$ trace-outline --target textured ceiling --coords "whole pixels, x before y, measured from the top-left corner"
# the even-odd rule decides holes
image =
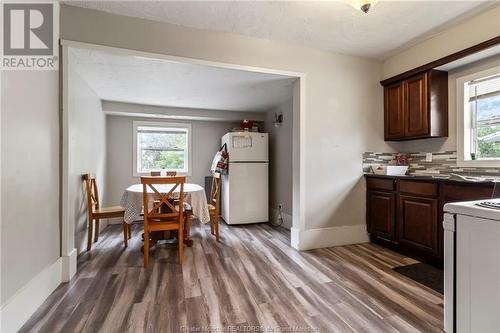
[[[72,48],[70,52],[70,64],[76,65],[76,70],[102,100],[161,106],[215,110],[244,111],[265,111],[292,98],[292,86],[295,78],[279,75],[259,73],[151,59],[126,55],[110,54],[91,50]]]
[[[280,40],[304,45],[324,50],[353,55],[382,59],[421,40],[428,38],[445,28],[492,6],[496,5],[494,1],[382,1],[377,3],[367,15],[341,1],[155,1],[68,1],[67,4],[124,15],[166,22],[173,24],[209,30],[229,32],[273,40]]]

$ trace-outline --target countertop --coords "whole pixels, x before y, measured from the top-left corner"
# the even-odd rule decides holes
[[[464,180],[457,177],[445,178],[439,178],[428,175],[379,175],[371,173],[365,173],[363,177],[372,178],[395,179],[402,179],[416,181],[428,181],[439,183],[449,183],[472,184],[479,184],[487,186],[494,186],[495,182],[491,180],[475,181]]]
[[[476,204],[486,200],[477,200],[479,201],[474,201],[451,203],[447,203],[444,207],[444,213],[450,213],[471,216],[481,218],[493,220],[500,222],[500,210],[478,206]],[[499,203],[500,199],[490,199],[486,201]]]

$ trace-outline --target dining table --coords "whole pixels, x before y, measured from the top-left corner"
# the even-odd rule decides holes
[[[203,224],[210,222],[210,218],[206,196],[204,187],[193,183],[184,183],[184,201],[189,204],[192,213],[192,217],[196,218]],[[143,212],[143,184],[133,184],[126,188],[122,196],[120,204],[125,210],[124,217],[124,221],[129,224],[133,223],[134,221],[143,220],[142,212]],[[154,186],[161,194],[169,193],[172,188],[176,184],[158,184]],[[155,193],[151,188],[147,187],[146,189],[151,200],[149,200],[151,208],[155,197]],[[192,245],[188,229],[184,239],[188,245]],[[179,186],[173,190],[173,195],[179,196],[180,190]]]

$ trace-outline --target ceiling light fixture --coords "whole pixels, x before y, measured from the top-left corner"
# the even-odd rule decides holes
[[[350,4],[353,7],[360,10],[365,13],[368,13],[371,8],[379,1],[377,0],[346,0],[346,2]]]

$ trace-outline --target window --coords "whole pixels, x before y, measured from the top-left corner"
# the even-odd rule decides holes
[[[489,70],[462,78],[457,81],[457,93],[459,88],[462,92],[457,99],[459,113],[458,130],[458,148],[457,146],[459,164],[473,166],[500,166],[500,68]]]
[[[134,126],[134,175],[137,176],[148,174],[152,171],[176,171],[181,174],[189,175],[190,169],[191,124],[155,122],[141,122],[135,121]]]

